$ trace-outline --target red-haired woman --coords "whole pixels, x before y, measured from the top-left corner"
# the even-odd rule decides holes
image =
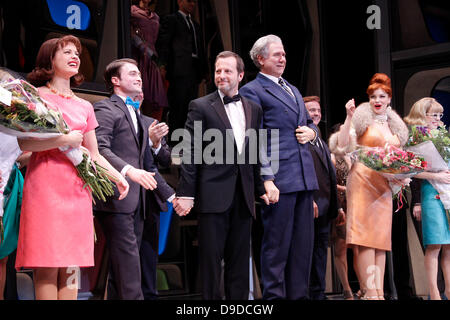
[[[47,40],[42,45],[37,56],[35,69],[28,75],[28,80],[39,88],[40,96],[51,104],[58,107],[71,130],[69,134],[45,140],[29,140],[19,139],[20,149],[33,152],[28,168],[24,184],[23,198],[16,263],[16,268],[33,268],[36,299],[68,300],[77,298],[76,271],[78,267],[88,267],[94,265],[93,247],[94,243],[92,205],[92,198],[87,189],[83,188],[83,181],[78,177],[76,169],[68,158],[58,148],[63,146],[78,147],[82,145],[90,151],[91,157],[118,179],[117,186],[122,199],[128,194],[129,184],[99,153],[94,129],[98,126],[92,105],[88,102],[75,96],[71,89],[71,85],[79,85],[84,78],[79,74],[81,45],[79,39],[73,36],[64,37]]]
[[[392,202],[392,195],[388,180],[374,170],[368,168],[361,163],[355,163],[350,171],[347,182],[347,218],[346,241],[348,245],[352,245],[357,253],[356,260],[356,265],[360,286],[365,292],[363,299],[378,300],[384,300],[383,283],[386,257],[385,252],[391,250]],[[353,143],[349,143],[350,139],[355,139],[358,145],[373,147],[384,147],[386,143],[396,146],[403,146],[408,140],[408,131],[407,127],[398,114],[393,111],[390,106],[392,91],[389,77],[379,72],[372,77],[367,92],[369,99],[369,103],[364,103],[356,108],[353,99],[347,102],[346,107],[347,116],[344,124],[340,131],[338,142],[339,148],[345,148]],[[355,130],[355,135],[350,134],[351,124]]]

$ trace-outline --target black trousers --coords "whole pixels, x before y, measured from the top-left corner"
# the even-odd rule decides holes
[[[325,213],[314,220],[314,246],[312,260],[309,289],[309,298],[313,300],[322,300],[326,299],[325,291],[326,287],[326,270],[329,239],[330,227],[330,221]]]
[[[160,213],[155,207],[155,210],[150,210],[144,222],[144,228],[142,240],[140,248],[141,269],[142,275],[142,292],[145,300],[156,300],[158,295],[156,282],[157,280],[157,271],[158,255],[159,237]]]
[[[142,300],[143,296],[141,288],[141,271],[139,249],[142,237],[143,227],[143,216],[139,207],[134,213],[124,214],[120,213],[100,212],[96,211],[95,214],[101,226],[106,238],[106,243],[109,253],[109,261],[108,300]]]
[[[240,178],[238,180],[233,203],[227,211],[222,213],[199,213],[199,246],[200,274],[202,289],[202,296],[204,300],[221,300],[222,296],[220,288],[221,278],[221,261],[224,260],[224,280],[225,298],[228,300],[247,300],[249,293],[249,269],[250,247],[251,229],[252,217],[246,204],[240,182]]]

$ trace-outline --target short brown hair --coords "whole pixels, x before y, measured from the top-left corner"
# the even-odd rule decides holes
[[[71,35],[67,35],[62,37],[49,39],[42,44],[37,55],[35,67],[27,76],[28,81],[35,86],[42,86],[54,77],[54,73],[52,61],[57,51],[70,43],[74,44],[79,54],[81,54],[82,48],[80,40],[76,37]],[[84,76],[80,73],[79,73],[71,77],[70,82],[72,86],[79,86],[84,80]]]
[[[138,66],[137,62],[133,59],[129,58],[121,58],[123,59],[119,59],[115,60],[108,64],[105,70],[104,75],[104,80],[108,90],[113,93],[114,86],[111,80],[113,76],[114,77],[118,77],[120,80],[120,73],[122,66],[128,63]]]
[[[243,61],[241,57],[236,53],[229,51],[223,51],[218,54],[216,58],[215,63],[216,65],[217,60],[221,58],[225,58],[234,57],[236,60],[236,65],[238,73],[241,73],[245,71],[245,66]]]
[[[313,101],[319,103],[320,105],[320,98],[317,96],[305,96],[307,97],[303,97],[303,99],[304,103],[313,102]]]

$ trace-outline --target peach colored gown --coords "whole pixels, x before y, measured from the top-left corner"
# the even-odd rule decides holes
[[[25,178],[16,262],[16,268],[53,267],[67,267],[74,266],[85,267],[94,265],[94,243],[92,201],[91,195],[83,187],[83,181],[78,177],[76,169],[67,157],[58,148],[46,151],[33,153],[28,166]],[[40,92],[41,96],[50,103],[58,106],[71,130],[80,130],[84,133],[95,129],[98,125],[92,105],[84,100],[67,99],[56,95]]]
[[[347,180],[347,219],[346,240],[347,244],[352,244],[389,251],[391,250],[392,205],[392,194],[387,179],[375,171],[356,161],[352,167]],[[373,147],[383,147],[386,141],[381,132],[372,125],[367,128],[364,134],[357,139],[358,145]]]

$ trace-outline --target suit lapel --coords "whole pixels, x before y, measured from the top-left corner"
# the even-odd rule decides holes
[[[242,96],[241,100],[243,107],[245,115],[246,124],[245,131],[246,131],[251,128],[252,128],[252,109],[250,105],[247,100],[243,97]],[[249,139],[247,135],[245,137],[244,144],[244,148],[248,141]]]
[[[220,98],[220,96],[217,91],[216,91],[212,99],[212,103],[211,104],[213,108],[223,123],[226,129],[232,129],[232,127],[227,115],[225,109],[224,105]]]
[[[111,100],[117,107],[123,111],[128,122],[130,127],[130,129],[138,146],[140,145],[139,139],[134,128],[134,125],[130,114],[128,108],[120,97],[115,94],[111,96]],[[140,121],[138,119],[138,126]]]
[[[314,145],[313,148],[314,152],[315,152],[325,168],[328,170],[327,160],[326,157],[325,150],[322,150],[318,145]],[[323,147],[324,147],[323,142],[322,140],[321,142]]]
[[[286,105],[294,112],[299,115],[299,107],[298,105],[289,95],[282,87],[276,84],[271,80],[264,76],[265,75],[258,74],[257,78],[258,78],[262,85],[264,89],[277,99],[284,103]],[[291,89],[294,92],[293,88],[288,84],[287,84]]]
[[[184,17],[183,17],[177,10],[176,15],[180,24],[182,24],[184,27],[186,32],[189,33],[191,32]]]

